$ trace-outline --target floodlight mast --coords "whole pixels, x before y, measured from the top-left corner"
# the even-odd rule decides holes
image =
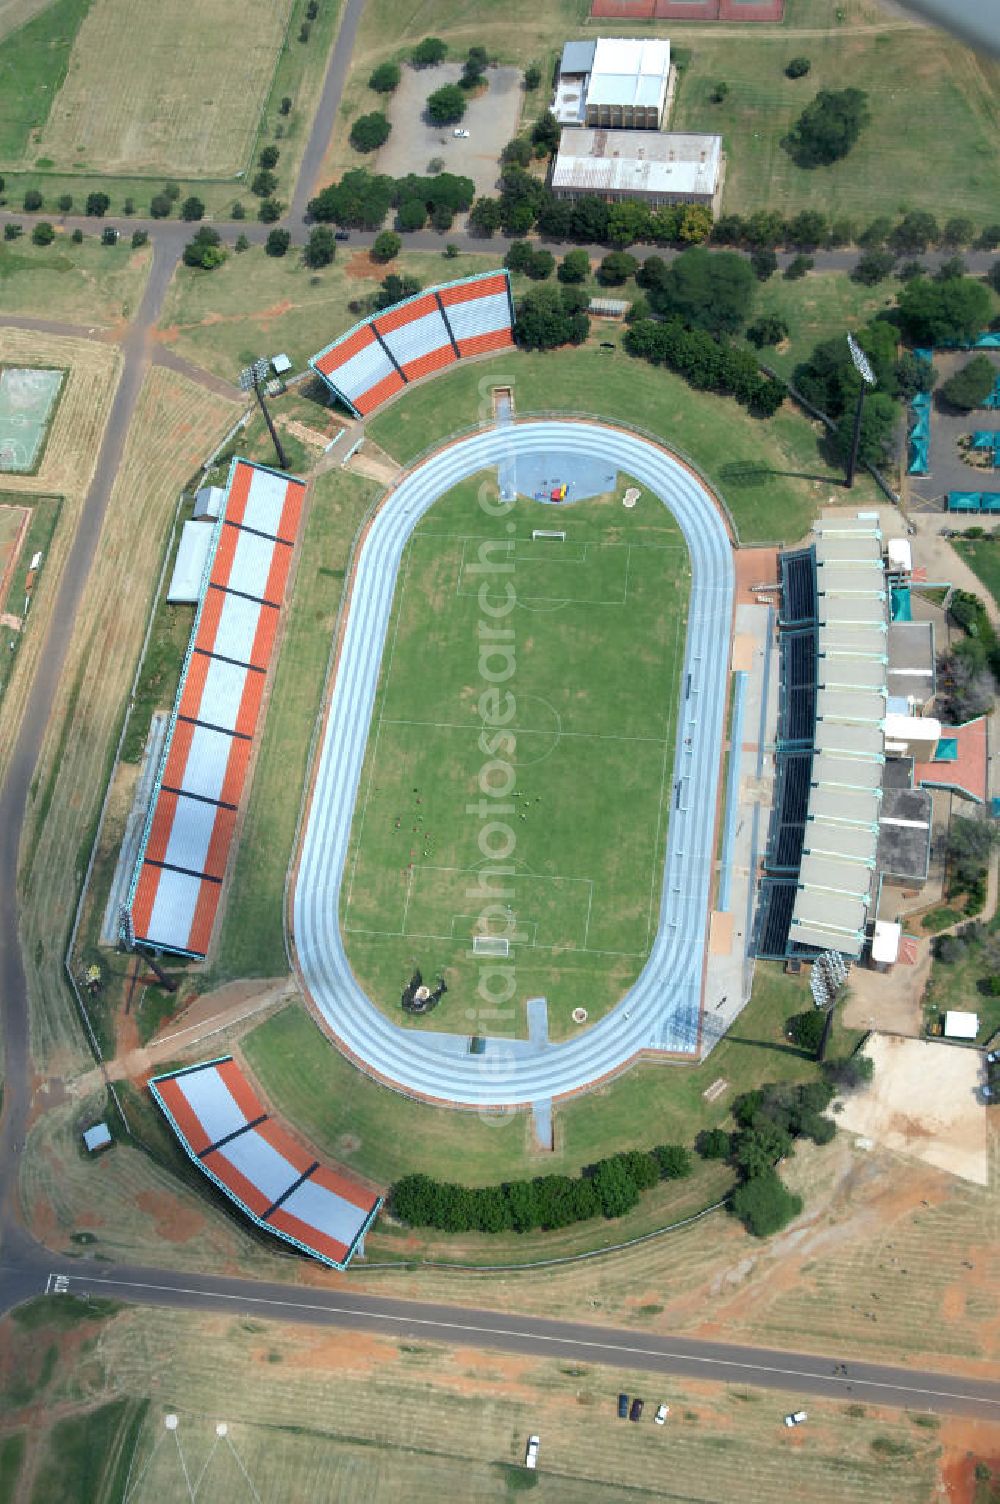
[[[267,377],[268,363],[265,359],[258,359],[250,366],[244,368],[240,373],[239,382],[241,390],[246,391],[254,390],[260,408],[274,445],[280,469],[289,470],[289,464],[264,399],[260,384]]]
[[[863,406],[868,387],[876,385],[876,379],[867,356],[852,334],[847,334],[847,341],[854,366],[862,379],[855,415],[854,427],[845,478],[845,486],[848,490],[853,487],[860,441]]]

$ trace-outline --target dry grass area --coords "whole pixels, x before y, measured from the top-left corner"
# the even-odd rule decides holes
[[[116,246],[102,245],[96,235],[88,235],[82,243],[75,244],[64,230],[57,230],[57,238],[50,247],[36,247],[25,238],[12,247],[0,241],[0,303],[7,314],[70,322],[90,328],[96,326],[121,328],[137,311],[152,263],[151,246],[133,250],[125,238]]]
[[[48,625],[59,581],[95,467],[102,436],[120,375],[121,359],[118,349],[104,344],[0,327],[0,363],[64,366],[69,370],[38,473],[34,476],[0,475],[0,501],[6,492],[37,496],[58,494],[63,497],[61,517],[33,596],[29,629],[25,630],[0,711],[0,773],[2,777]]]
[[[537,1491],[539,1499],[579,1504],[608,1500],[763,1501],[778,1498],[799,1504],[919,1504],[937,1498],[939,1430],[892,1412],[820,1401],[809,1403],[809,1425],[790,1433],[781,1422],[799,1396],[674,1380],[585,1365],[182,1312],[147,1310],[45,1325],[42,1306],[26,1333],[8,1318],[1,1329],[9,1367],[21,1363],[21,1389],[45,1403],[6,1409],[10,1426],[31,1422],[22,1484],[51,1464],[52,1427],[70,1416],[102,1416],[115,1398],[149,1402],[142,1424],[123,1459],[129,1500],[141,1504],[185,1498],[184,1468],[205,1504],[253,1496],[272,1504],[315,1498],[362,1504],[393,1497],[429,1504],[449,1495],[469,1501],[505,1500],[517,1492],[527,1435],[541,1436]],[[620,1387],[646,1398],[647,1412],[639,1426],[617,1420],[615,1400]],[[67,1492],[64,1503],[111,1504],[112,1493],[103,1489],[88,1495]],[[665,1428],[653,1426],[650,1410],[662,1398],[672,1409]],[[178,1414],[176,1434],[164,1430],[164,1416]],[[221,1439],[215,1429],[221,1419],[229,1430]]]
[[[60,170],[182,176],[186,178],[231,176],[247,164],[286,28],[292,0],[202,0],[194,7],[185,0],[95,0],[80,29],[71,54],[67,77],[55,99],[46,124],[29,149],[32,157],[45,156]]]
[[[32,1000],[32,1040],[38,1064],[54,1072],[79,1057],[81,1041],[62,976],[62,956],[110,769],[110,761],[146,627],[150,603],[178,493],[234,419],[239,407],[163,367],[147,373],[109,504],[92,574],[75,622],[74,632],[29,800],[22,853],[23,946]]]
[[[50,0],[0,0],[0,39],[4,38],[28,23],[36,15],[45,8]]]

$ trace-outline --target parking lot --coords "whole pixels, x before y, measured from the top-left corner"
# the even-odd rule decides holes
[[[431,160],[442,159],[446,171],[473,178],[477,194],[491,194],[496,191],[499,157],[502,148],[516,133],[522,101],[521,76],[517,68],[503,67],[486,70],[487,88],[481,95],[471,98],[460,128],[469,132],[468,138],[455,138],[454,128],[429,125],[425,117],[426,97],[446,84],[457,83],[462,71],[460,64],[444,64],[438,67],[418,70],[404,65],[401,80],[389,110],[393,133],[378,155],[377,170],[395,177],[427,173]]]
[[[958,438],[978,429],[994,429],[1000,427],[1000,411],[980,408],[970,412],[960,412],[942,405],[935,395],[931,408],[929,457],[930,475],[909,477],[910,508],[914,511],[940,512],[944,507],[944,498],[949,491],[984,491],[1000,490],[1000,470],[967,463],[958,447]],[[935,351],[934,366],[938,374],[937,389],[977,353],[985,353],[1000,371],[1000,352],[993,350],[979,352],[965,351]]]

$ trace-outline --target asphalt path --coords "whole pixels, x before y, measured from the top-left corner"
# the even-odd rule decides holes
[[[153,220],[108,219],[124,233],[146,228],[154,248],[153,268],[136,317],[121,340],[125,360],[94,475],[62,577],[47,637],[0,793],[0,990],[4,1027],[4,1087],[0,1134],[0,1313],[49,1288],[58,1274],[73,1291],[183,1309],[246,1312],[263,1319],[389,1333],[531,1354],[563,1356],[658,1374],[694,1377],[836,1397],[995,1419],[1000,1411],[1000,1385],[923,1370],[906,1370],[848,1360],[846,1375],[836,1359],[673,1338],[473,1310],[245,1280],[227,1280],[157,1269],[100,1264],[92,1274],[82,1262],[50,1253],[24,1229],[17,1193],[19,1162],[26,1135],[32,1094],[27,990],[18,937],[17,861],[26,803],[77,610],[83,594],[138,394],[151,357],[150,335],[191,225]],[[311,191],[325,145],[317,121],[291,205],[299,217]],[[263,243],[266,226],[244,222],[219,227],[229,242],[243,232],[252,243]],[[816,255],[816,267],[848,268],[856,258],[852,252],[823,252]],[[332,125],[339,103],[339,87],[331,86],[323,93],[324,129]],[[411,248],[440,249],[443,240],[425,233],[405,238]],[[506,241],[485,242],[449,234],[462,247],[506,249]],[[96,219],[65,217],[64,224],[93,233],[102,226]],[[363,0],[350,0],[344,17],[356,26]],[[344,70],[350,50],[335,49],[329,67]],[[970,256],[970,269],[983,270],[994,258]],[[3,210],[0,223],[25,220],[25,215]],[[359,234],[351,242],[367,246],[373,237]]]
[[[343,640],[303,841],[293,900],[295,954],[304,988],[347,1054],[379,1078],[424,1098],[475,1107],[512,1106],[575,1093],[621,1070],[646,1047],[692,1054],[697,1047],[722,738],[734,585],[733,552],[723,518],[705,484],[665,449],[620,429],[589,422],[545,421],[503,426],[476,433],[433,454],[393,490],[368,531],[358,556]],[[671,511],[687,543],[691,574],[683,663],[677,679],[666,678],[661,690],[664,707],[678,696],[672,781],[659,792],[670,808],[661,903],[649,959],[636,983],[606,1017],[566,1041],[538,1049],[490,1038],[484,1055],[470,1055],[466,1039],[407,1030],[389,1020],[370,1000],[355,978],[344,948],[338,916],[340,891],[397,574],[407,542],[423,513],[462,479],[518,457],[570,451],[602,470],[632,475]],[[526,629],[523,614],[510,617],[511,630]],[[490,811],[479,824],[500,818]],[[496,1034],[488,1023],[478,1032]]]

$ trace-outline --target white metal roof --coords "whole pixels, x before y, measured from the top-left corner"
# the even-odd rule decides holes
[[[224,488],[216,486],[203,486],[196,492],[193,516],[196,520],[207,519],[215,520],[220,514],[226,493]]]
[[[640,39],[599,38],[596,43],[587,94],[587,105],[661,107],[665,98],[670,67],[670,42],[665,39]]]
[[[878,561],[880,556],[878,540],[872,535],[859,536],[855,535],[823,534],[817,538],[815,545],[817,564],[822,565],[839,562],[863,561]]]
[[[974,1040],[977,1036],[979,1028],[979,1021],[977,1013],[961,1010],[947,1010],[945,1015],[944,1032],[945,1037],[968,1039]]]
[[[173,571],[167,593],[167,602],[172,603],[194,603],[199,599],[205,570],[213,538],[213,529],[196,521],[186,521],[183,526]]]
[[[599,193],[610,192],[711,196],[715,192],[719,175],[722,143],[719,135],[627,130],[603,130],[568,128],[563,131],[552,177],[552,188]]]
[[[897,961],[902,931],[900,924],[876,919],[871,949],[872,960],[881,964],[893,964]]]

